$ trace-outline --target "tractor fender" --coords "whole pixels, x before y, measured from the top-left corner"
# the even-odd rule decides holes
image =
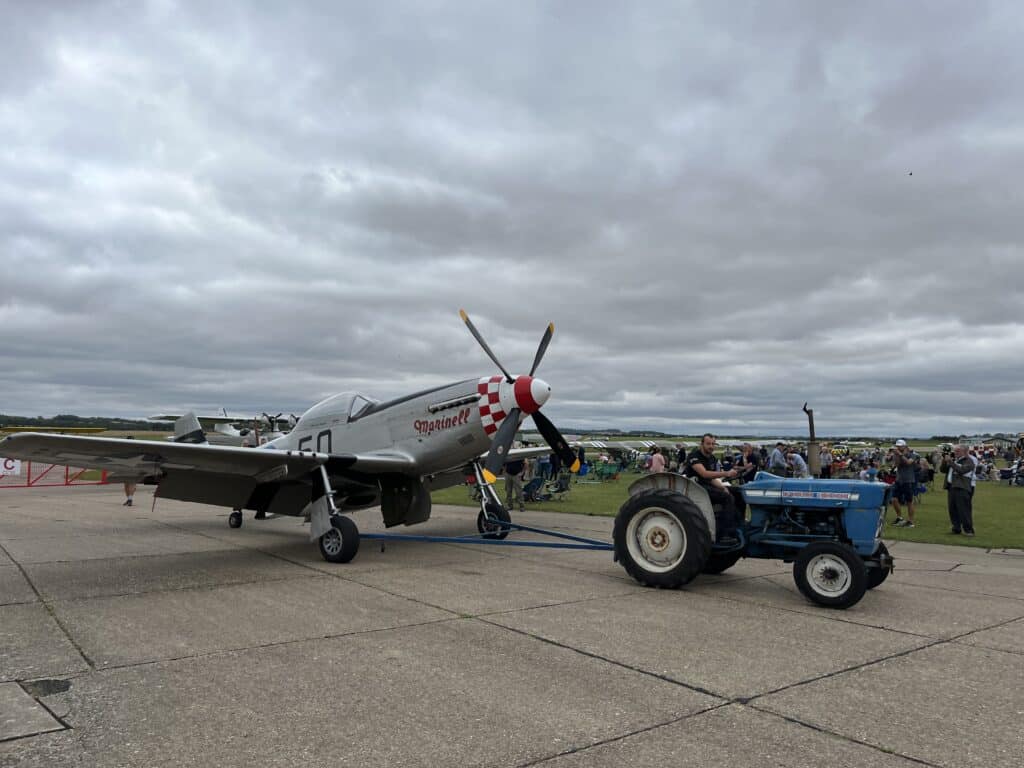
[[[664,489],[677,492],[689,498],[700,510],[706,520],[712,541],[716,540],[716,522],[710,498],[706,490],[694,480],[679,474],[670,472],[660,472],[647,475],[633,482],[628,489],[629,495],[634,496],[651,490]]]

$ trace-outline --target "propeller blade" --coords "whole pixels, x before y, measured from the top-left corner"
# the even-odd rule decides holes
[[[571,472],[579,472],[580,462],[575,452],[569,446],[558,430],[550,420],[538,410],[531,415],[539,431],[546,441],[560,458],[564,466],[569,468]]]
[[[529,374],[532,377],[537,369],[545,353],[553,335],[554,329],[554,324],[550,322],[543,336],[537,351],[531,368]]]
[[[491,447],[485,460],[483,473],[485,480],[489,483],[493,483],[502,469],[519,427],[520,415],[520,409],[514,407],[505,418],[492,441]]]
[[[464,310],[460,308],[460,316],[474,337],[494,363],[505,376],[508,382],[512,382],[515,380],[502,365],[487,344],[475,327]]]

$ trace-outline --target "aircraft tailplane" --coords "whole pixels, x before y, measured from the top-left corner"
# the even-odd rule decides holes
[[[205,434],[197,417],[193,412],[189,412],[175,421],[174,437],[173,441],[179,443],[206,444],[207,442]]]

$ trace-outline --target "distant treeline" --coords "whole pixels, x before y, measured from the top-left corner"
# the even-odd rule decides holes
[[[168,429],[170,425],[157,422],[101,417],[84,417],[68,414],[60,414],[53,417],[29,417],[13,415],[0,414],[0,427],[13,426],[54,427],[100,427],[110,430],[126,430],[131,429],[153,431]]]

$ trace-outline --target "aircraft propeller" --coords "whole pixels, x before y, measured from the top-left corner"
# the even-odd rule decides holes
[[[264,412],[262,414],[264,418],[268,424],[269,428],[272,432],[278,432],[277,425],[278,421],[283,414],[283,412],[279,412],[276,416],[271,417],[268,413]]]
[[[502,469],[519,427],[522,409],[514,406],[507,415],[495,435],[484,463],[483,475],[487,482],[493,483]],[[460,316],[474,337],[505,377],[507,382],[517,387],[517,399],[521,381],[524,390],[530,390],[537,379],[533,377],[548,347],[554,332],[554,325],[550,322],[541,340],[528,376],[517,379],[509,374],[470,320],[466,312],[460,309]],[[527,415],[532,417],[543,438],[570,471],[575,472],[579,470],[579,459],[552,422],[539,412],[540,404],[534,403],[535,407],[527,410]]]

